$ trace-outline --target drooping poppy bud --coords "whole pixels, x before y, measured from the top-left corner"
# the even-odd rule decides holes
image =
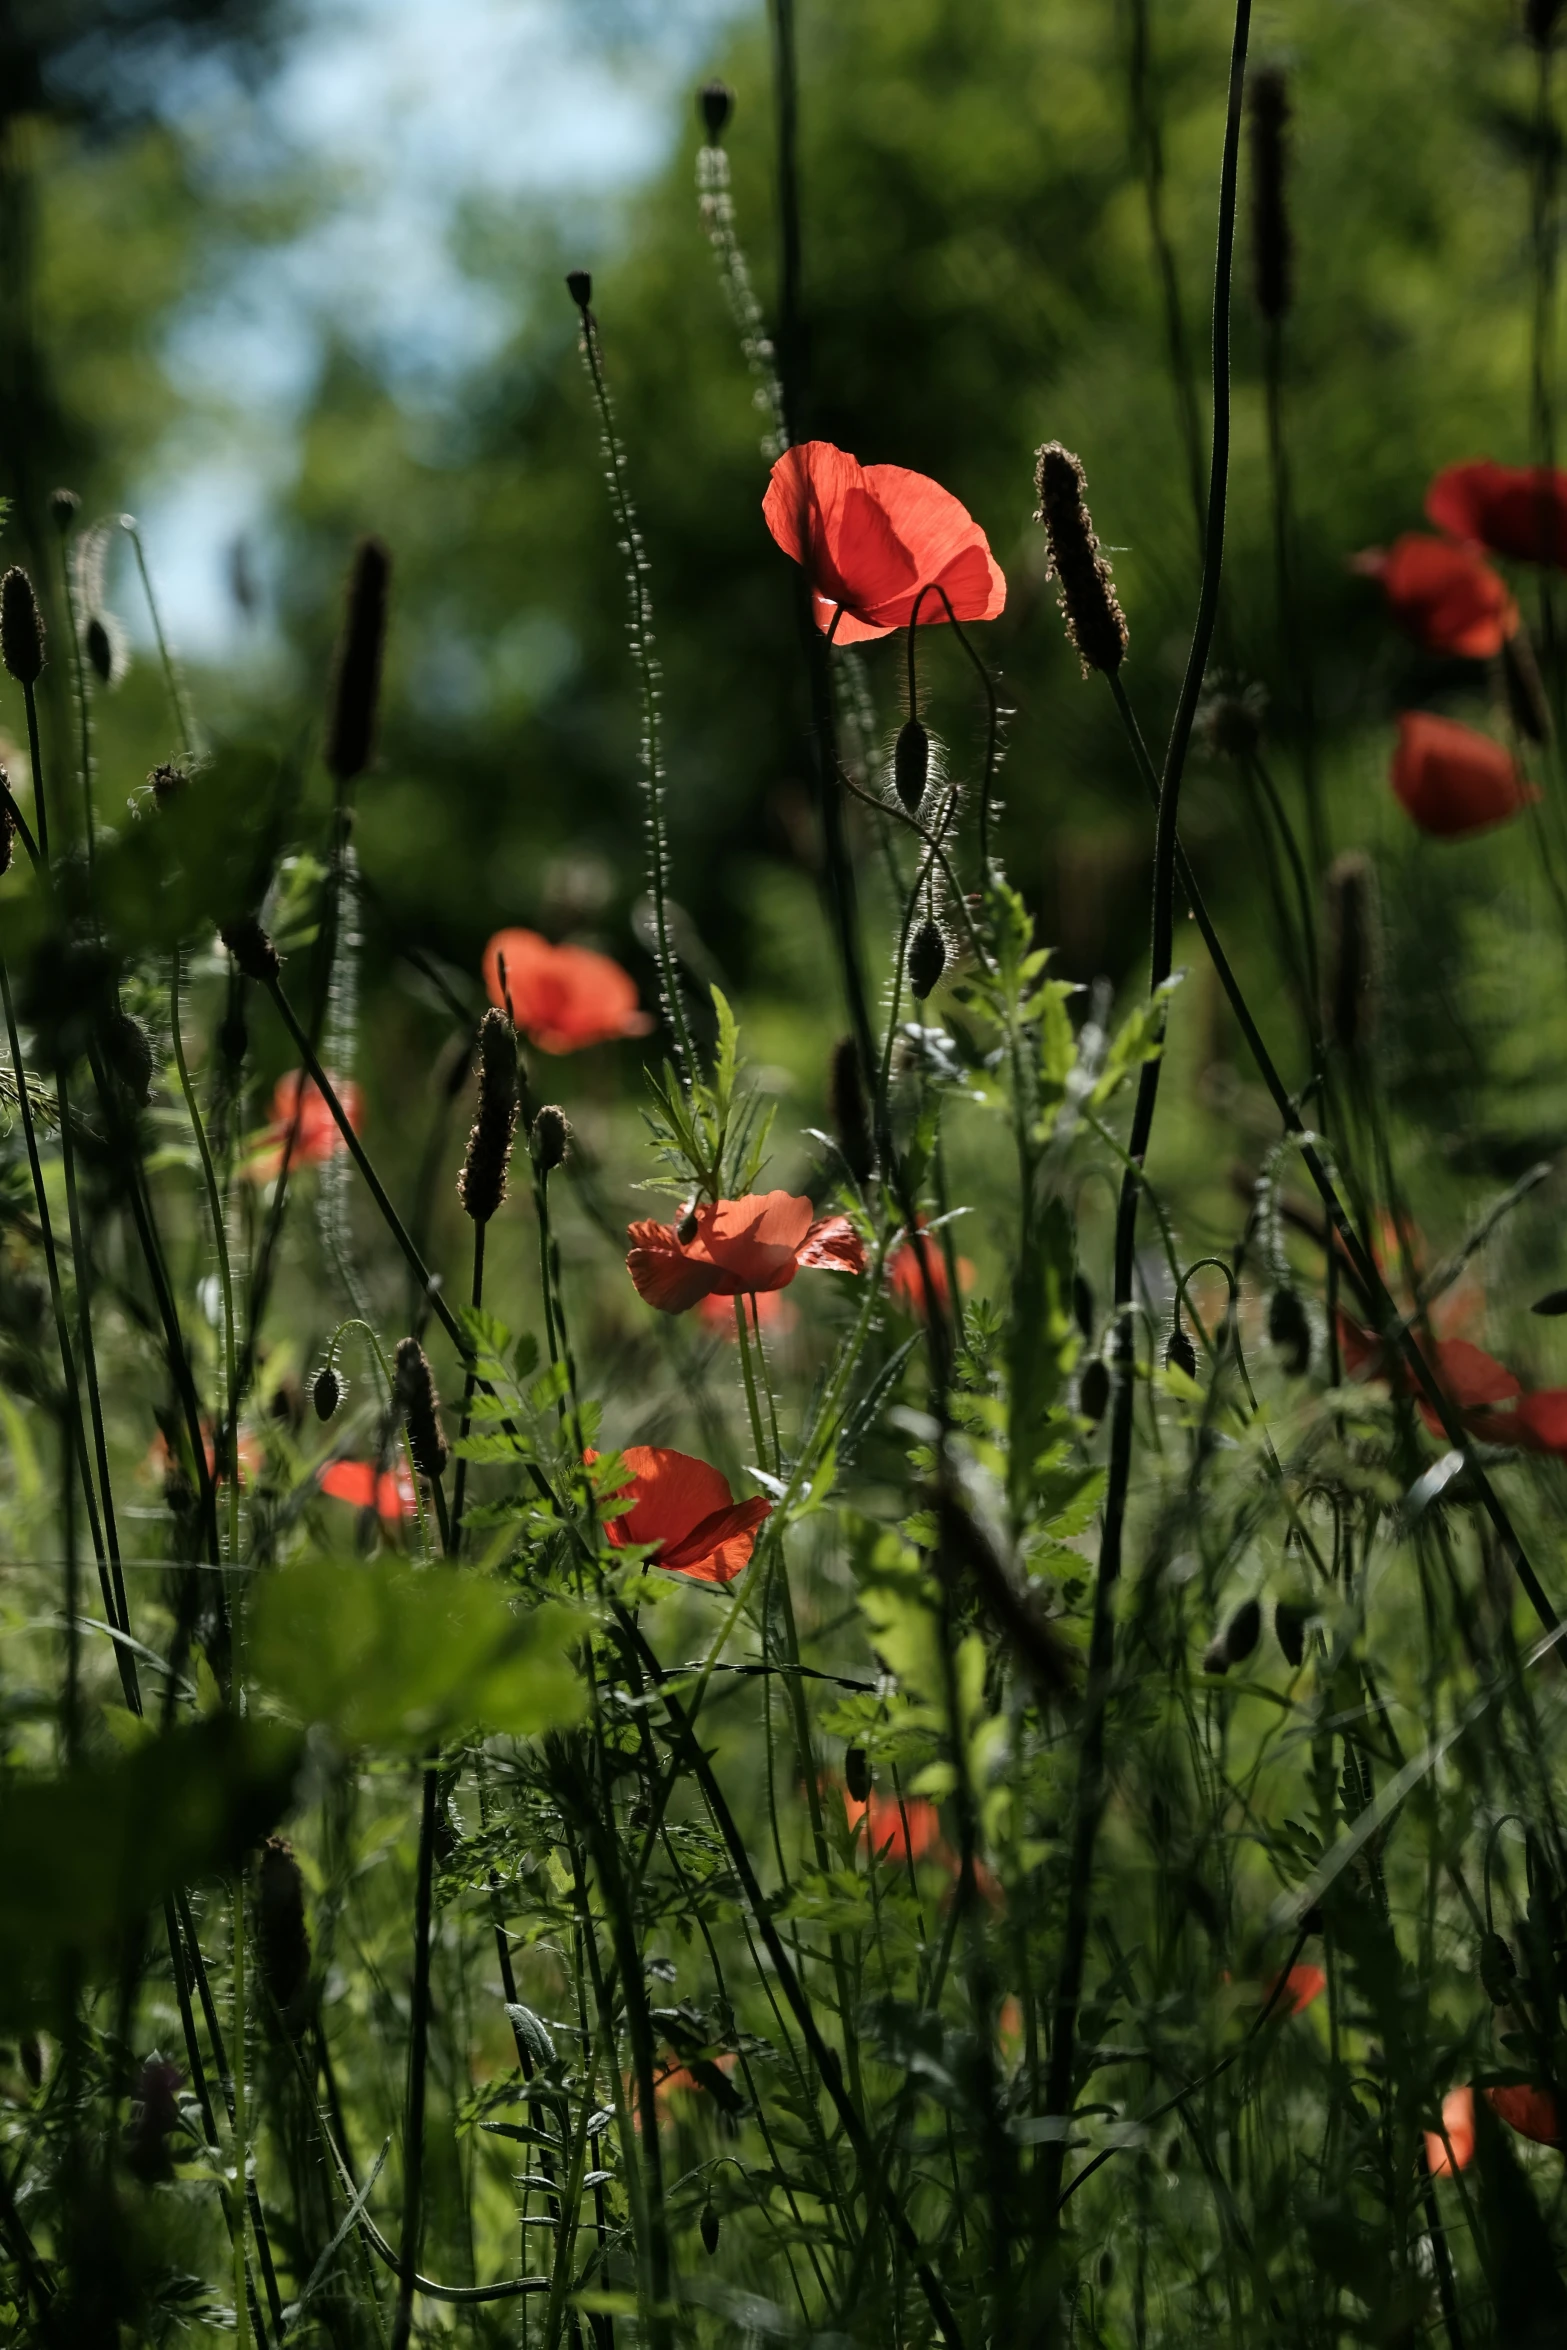
[[[1040,502],[1036,517],[1046,529],[1051,571],[1057,582],[1059,602],[1070,639],[1087,675],[1090,670],[1116,673],[1126,653],[1129,631],[1114,592],[1111,570],[1101,554],[1086,505],[1086,478],[1080,460],[1057,441],[1043,445],[1036,456],[1036,487]]]
[[[390,556],[382,540],[368,535],[357,544],[350,574],[344,623],[340,641],[325,756],[328,771],[340,785],[362,774],[372,756],[387,618]]]
[[[1510,1947],[1503,1937],[1492,1930],[1482,1933],[1479,1949],[1479,1970],[1483,1988],[1494,2006],[1508,2005],[1514,1994],[1517,1975],[1517,1964]]]
[[[928,782],[930,749],[928,732],[917,717],[910,717],[899,731],[894,748],[894,782],[898,797],[909,816],[916,815],[924,797]]]
[[[1291,1668],[1298,1668],[1303,1661],[1306,1617],[1305,1610],[1293,1602],[1281,1600],[1274,1604],[1274,1631],[1281,1651]]]
[[[247,916],[220,928],[219,934],[243,976],[267,986],[280,975],[281,959],[271,939],[255,917]]]
[[[1274,1290],[1269,1307],[1268,1327],[1270,1340],[1281,1352],[1287,1372],[1296,1377],[1303,1375],[1309,1365],[1312,1345],[1310,1324],[1300,1295],[1287,1285]]]
[[[1543,746],[1550,741],[1552,729],[1550,711],[1539,669],[1527,634],[1521,626],[1503,644],[1501,650],[1502,671],[1509,711],[1514,724],[1526,739]]]
[[[80,509],[81,501],[78,494],[62,486],[51,493],[49,502],[52,521],[62,537],[69,533]]]
[[[1110,1396],[1110,1377],[1108,1368],[1102,1356],[1095,1355],[1086,1365],[1079,1380],[1078,1407],[1080,1414],[1095,1425],[1103,1418]]]
[[[291,1844],[277,1836],[266,1839],[260,1854],[257,1895],[258,1927],[258,1963],[262,1981],[281,2022],[292,2036],[303,2027],[308,2006],[310,1946],[305,1914],[303,1877]]]
[[[709,145],[720,145],[733,111],[734,93],[723,81],[715,78],[704,84],[698,94],[699,107]]]
[[[1351,850],[1336,859],[1327,876],[1327,940],[1325,1006],[1330,1037],[1342,1052],[1353,1055],[1369,1038],[1375,1027],[1376,905],[1374,870],[1365,855]]]
[[[916,929],[908,950],[908,972],[911,989],[916,999],[922,1002],[927,998],[941,977],[947,962],[947,945],[941,929],[933,919],[926,917]]]
[[[852,1746],[845,1753],[845,1785],[848,1793],[854,1802],[861,1804],[868,1802],[872,1786],[872,1775],[866,1750],[859,1746]]]
[[[479,1029],[479,1077],[477,1111],[457,1184],[464,1211],[478,1224],[488,1223],[506,1197],[508,1163],[518,1117],[515,1033],[505,1012],[492,1007],[484,1016]]]
[[[1251,124],[1252,206],[1254,286],[1258,309],[1264,318],[1274,323],[1284,316],[1291,304],[1292,248],[1285,189],[1286,131],[1290,111],[1285,73],[1278,67],[1262,67],[1247,77]]]
[[[88,620],[83,633],[83,644],[90,664],[100,683],[107,686],[114,681],[117,666],[114,646],[108,629],[102,617],[95,613]]]
[[[1165,1350],[1166,1366],[1180,1371],[1189,1379],[1195,1381],[1197,1373],[1197,1359],[1194,1341],[1178,1318],[1171,1331]]]
[[[706,2202],[702,2210],[699,2222],[701,2239],[708,2256],[715,2254],[720,2240],[720,2219],[710,2202]]]
[[[333,1366],[326,1364],[318,1371],[311,1389],[312,1404],[318,1421],[325,1423],[331,1420],[339,1407],[343,1392],[341,1379]]]
[[[116,1077],[139,1106],[145,1106],[150,1095],[153,1066],[152,1046],[147,1031],[141,1022],[121,1010],[111,1014],[106,1026],[105,1044],[108,1061]]]
[[[440,1480],[449,1459],[449,1449],[441,1426],[440,1411],[433,1371],[426,1354],[416,1339],[408,1336],[399,1342],[395,1360],[395,1399],[407,1432],[410,1452],[415,1469],[433,1483]]]
[[[572,1138],[571,1127],[564,1113],[557,1105],[545,1104],[537,1113],[531,1130],[530,1147],[534,1163],[539,1172],[546,1176],[563,1164],[570,1148]]]
[[[1078,1327],[1085,1341],[1092,1343],[1095,1324],[1095,1302],[1092,1287],[1081,1270],[1076,1270],[1073,1277],[1073,1312]]]
[[[868,1183],[875,1169],[875,1150],[860,1071],[858,1052],[853,1039],[845,1037],[835,1046],[832,1058],[830,1082],[831,1109],[835,1134],[845,1163],[857,1184]]]
[[[1248,1598],[1238,1607],[1221,1633],[1217,1635],[1204,1654],[1203,1671],[1220,1676],[1252,1654],[1258,1644],[1261,1626],[1261,1609],[1257,1598]]]
[[[571,297],[585,317],[592,298],[592,274],[579,268],[567,272],[565,281]]]
[[[13,678],[25,685],[36,683],[44,665],[45,628],[30,579],[23,567],[11,566],[0,580],[0,659]]]

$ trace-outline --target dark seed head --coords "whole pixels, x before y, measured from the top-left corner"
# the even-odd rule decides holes
[[[861,1077],[857,1048],[852,1038],[842,1038],[834,1048],[830,1076],[831,1112],[835,1134],[845,1163],[856,1183],[863,1185],[869,1181],[875,1169],[875,1149]]]
[[[338,783],[346,783],[359,775],[369,763],[373,749],[386,626],[390,568],[389,552],[379,538],[367,537],[358,542],[350,574],[345,619],[338,651],[334,690],[325,755],[328,771]]]
[[[1286,76],[1278,67],[1261,67],[1247,77],[1251,121],[1252,205],[1254,285],[1258,310],[1271,323],[1283,318],[1291,303],[1292,247],[1286,196],[1286,132],[1290,112]]]
[[[232,955],[242,975],[267,986],[280,975],[281,957],[258,920],[253,917],[244,917],[220,928],[220,937]]]
[[[1195,728],[1211,756],[1245,762],[1256,753],[1262,734],[1267,705],[1266,690],[1257,682],[1241,685],[1229,681],[1203,693],[1198,709]]]
[[[463,1208],[476,1223],[487,1223],[506,1197],[508,1164],[519,1112],[515,1036],[508,1014],[493,1006],[485,1015],[479,1029],[479,1078],[477,1111],[457,1184]]]
[[[930,994],[941,977],[947,963],[947,944],[941,929],[933,919],[927,917],[918,926],[910,943],[907,962],[910,985],[916,1000],[923,1002]]]
[[[898,798],[909,815],[916,815],[924,797],[928,783],[930,750],[928,731],[917,717],[910,717],[899,731],[894,748],[894,782]]]
[[[1102,1357],[1094,1356],[1085,1367],[1079,1381],[1078,1406],[1080,1414],[1096,1425],[1103,1418],[1110,1397],[1110,1377],[1108,1368]]]
[[[701,2239],[708,2256],[715,2254],[720,2240],[720,2219],[710,2202],[704,2205],[699,2222]]]
[[[49,500],[51,516],[58,531],[63,536],[69,533],[79,512],[81,501],[77,493],[61,486],[52,492]]]
[[[112,682],[115,670],[115,652],[108,630],[101,617],[95,614],[88,620],[84,633],[84,647],[90,664],[100,683],[106,686]]]
[[[586,318],[592,298],[592,276],[587,270],[575,269],[567,273],[565,282],[571,297]]]
[[[1486,1931],[1481,1936],[1479,1952],[1479,1970],[1483,1987],[1492,2004],[1498,2006],[1507,2004],[1513,1996],[1517,1977],[1516,1961],[1506,1939],[1493,1931]]]
[[[148,774],[147,785],[161,809],[187,788],[188,778],[182,769],[170,763],[161,763]]]
[[[323,1365],[312,1382],[311,1395],[313,1407],[318,1421],[325,1423],[331,1420],[339,1407],[342,1395],[342,1383],[336,1370],[330,1365]]]
[[[1178,1319],[1172,1328],[1165,1350],[1166,1367],[1181,1371],[1187,1378],[1195,1381],[1197,1373],[1197,1357],[1194,1341]]]
[[[866,1750],[862,1747],[852,1746],[845,1753],[845,1786],[850,1797],[857,1803],[866,1803],[871,1795],[872,1775]]]
[[[1059,602],[1070,638],[1086,674],[1091,670],[1116,673],[1125,655],[1128,642],[1127,625],[1115,595],[1110,568],[1102,557],[1086,505],[1086,480],[1080,460],[1056,441],[1039,448],[1036,465],[1036,487],[1040,502],[1036,517],[1046,530],[1051,572],[1057,581]]]
[[[1304,1657],[1306,1611],[1296,1603],[1280,1600],[1274,1604],[1274,1630],[1280,1649],[1291,1668],[1299,1667]]]
[[[44,665],[44,626],[30,578],[21,566],[12,566],[0,580],[0,659],[9,673],[22,684],[36,683]]]
[[[1377,939],[1377,909],[1374,868],[1363,854],[1351,850],[1334,861],[1327,879],[1326,1009],[1329,1032],[1336,1046],[1351,1055],[1369,1042],[1376,1025]]]
[[[1085,1341],[1092,1343],[1095,1327],[1095,1301],[1092,1287],[1080,1269],[1074,1272],[1072,1297],[1074,1318]]]
[[[305,1912],[303,1877],[291,1845],[280,1837],[270,1837],[261,1848],[258,1879],[258,1963],[262,1979],[279,2019],[291,2035],[303,2027],[308,2006],[310,1947]]]
[[[1309,1319],[1299,1293],[1284,1285],[1275,1290],[1269,1304],[1268,1328],[1270,1340],[1280,1351],[1286,1371],[1292,1376],[1302,1376],[1309,1367],[1312,1348],[1312,1337]]]
[[[399,1342],[395,1360],[395,1393],[397,1406],[406,1427],[410,1453],[416,1471],[433,1482],[440,1480],[450,1455],[441,1424],[439,1403],[432,1368],[418,1340],[408,1337]]]
[[[547,1175],[563,1165],[571,1146],[572,1130],[564,1113],[557,1105],[547,1104],[541,1107],[534,1120],[530,1137],[530,1147],[535,1166],[541,1174]]]
[[[716,78],[706,83],[698,93],[699,108],[709,144],[716,146],[720,144],[733,112],[734,94],[724,82]]]
[[[105,1042],[108,1061],[116,1077],[138,1105],[145,1106],[150,1095],[153,1066],[153,1053],[148,1033],[142,1023],[123,1011],[114,1011],[109,1017]]]

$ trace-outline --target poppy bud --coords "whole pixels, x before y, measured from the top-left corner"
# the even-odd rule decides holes
[[[1224,1629],[1211,1643],[1203,1658],[1204,1672],[1222,1675],[1234,1664],[1242,1661],[1255,1650],[1260,1636],[1261,1612],[1258,1600],[1250,1597],[1237,1608]]]
[[[1542,680],[1529,638],[1521,626],[1501,644],[1501,664],[1509,711],[1513,723],[1524,737],[1538,745],[1548,744],[1551,734],[1551,720]]]
[[[9,673],[22,684],[35,683],[44,665],[44,625],[30,578],[24,569],[13,565],[0,580],[0,659]]]
[[[1056,441],[1039,448],[1036,465],[1036,487],[1040,502],[1036,517],[1046,529],[1051,571],[1057,582],[1059,603],[1070,640],[1079,656],[1085,676],[1094,668],[1111,674],[1118,670],[1127,648],[1128,631],[1114,591],[1110,568],[1101,555],[1086,504],[1086,479],[1080,460]]]
[[[40,2088],[43,2078],[43,2055],[42,2046],[37,2032],[27,2031],[21,2036],[18,2051],[22,2072],[30,2088],[35,2092]]]
[[[492,1007],[484,1016],[479,1029],[480,1062],[477,1109],[458,1182],[459,1197],[466,1212],[478,1224],[488,1223],[506,1196],[508,1163],[518,1117],[516,1053],[513,1027],[505,1012]]]
[[[1205,692],[1199,704],[1195,726],[1211,756],[1245,762],[1254,755],[1260,742],[1267,703],[1266,689],[1254,682],[1244,686],[1230,686]]]
[[[1183,2142],[1178,2134],[1171,2139],[1165,2154],[1165,2167],[1172,2173],[1179,2171],[1182,2163],[1184,2153]]]
[[[858,1053],[853,1039],[845,1037],[833,1048],[830,1081],[831,1109],[835,1134],[845,1163],[857,1184],[868,1183],[875,1169],[875,1150],[860,1073]]]
[[[571,1146],[572,1131],[563,1111],[557,1105],[545,1104],[537,1113],[531,1130],[530,1145],[534,1163],[539,1172],[546,1176],[562,1165]]]
[[[1194,1382],[1197,1374],[1197,1358],[1194,1342],[1178,1318],[1171,1331],[1165,1350],[1166,1367],[1178,1370]]]
[[[0,802],[0,876],[10,871],[13,862],[16,833],[16,816],[9,795]],[[0,771],[0,781],[4,772]]]
[[[399,1342],[395,1360],[395,1399],[407,1431],[409,1449],[415,1469],[433,1483],[441,1479],[450,1454],[440,1422],[440,1412],[433,1372],[425,1352],[416,1339],[408,1337]]]
[[[1291,1668],[1299,1667],[1303,1660],[1305,1640],[1305,1610],[1295,1603],[1281,1600],[1274,1604],[1274,1630],[1281,1651]]]
[[[682,1215],[676,1224],[675,1231],[677,1242],[683,1247],[687,1247],[695,1240],[699,1226],[696,1210],[694,1206]]]
[[[1558,1289],[1547,1294],[1535,1301],[1530,1310],[1537,1315],[1545,1317],[1555,1317],[1567,1313],[1567,1289]]]
[[[1085,1275],[1080,1270],[1074,1272],[1072,1297],[1074,1317],[1085,1341],[1092,1342],[1095,1322],[1095,1303],[1093,1291]]]
[[[1107,2246],[1100,2257],[1097,2267],[1097,2279],[1101,2289],[1107,2289],[1113,2280],[1115,2264],[1112,2251]]]
[[[947,962],[947,945],[941,929],[933,919],[926,917],[915,931],[908,952],[908,972],[911,988],[916,1000],[923,1002],[929,995],[941,977]]]
[[[1268,1327],[1270,1340],[1281,1351],[1286,1371],[1292,1376],[1302,1376],[1309,1366],[1312,1344],[1310,1324],[1303,1304],[1297,1292],[1285,1285],[1274,1292],[1269,1305]]]
[[[926,792],[929,772],[929,735],[918,717],[910,717],[899,731],[894,748],[894,783],[901,803],[910,816],[916,815]]]
[[[1345,852],[1330,867],[1327,884],[1326,1009],[1330,1036],[1341,1051],[1351,1055],[1368,1040],[1375,1025],[1376,937],[1376,905],[1374,871],[1368,859],[1359,852]]]
[[[339,1407],[343,1392],[341,1379],[333,1367],[328,1363],[320,1369],[312,1384],[311,1394],[313,1407],[318,1421],[325,1423],[331,1420]]]
[[[271,940],[257,919],[247,916],[220,928],[219,935],[233,957],[242,975],[267,986],[280,975],[281,959]]]
[[[699,2220],[700,2236],[708,2256],[715,2254],[720,2240],[720,2218],[709,2202],[704,2204]]]
[[[81,500],[75,492],[63,487],[52,492],[49,501],[51,516],[62,537],[70,532],[80,508]]]
[[[1251,118],[1252,206],[1254,285],[1258,309],[1266,320],[1276,322],[1286,314],[1291,302],[1292,250],[1285,191],[1285,136],[1289,110],[1286,76],[1277,66],[1255,70],[1249,78],[1248,94]]]
[[[589,272],[578,268],[567,273],[565,281],[571,297],[586,318],[592,295],[592,278]]]
[[[161,2057],[151,2057],[142,2067],[134,2089],[131,2119],[126,2144],[126,2160],[133,2173],[146,2184],[168,2178],[172,2170],[168,2139],[181,2123],[177,2092],[183,2077],[176,2066]]]
[[[148,774],[147,785],[153,794],[156,803],[161,809],[186,788],[188,777],[179,767],[169,763],[161,763]]]
[[[152,1046],[147,1031],[139,1021],[122,1011],[111,1014],[107,1024],[105,1043],[108,1061],[116,1077],[139,1106],[145,1106],[150,1095],[153,1064]]]
[[[719,145],[733,112],[734,96],[729,87],[718,78],[706,83],[698,93],[699,108],[706,131],[708,143],[715,146]]]
[[[1482,1985],[1493,2005],[1500,2006],[1507,2004],[1513,1996],[1517,1975],[1517,1965],[1509,1945],[1501,1935],[1489,1930],[1481,1935],[1479,1951],[1479,1969]]]
[[[1109,1401],[1110,1379],[1108,1368],[1102,1357],[1096,1356],[1086,1365],[1079,1382],[1078,1405],[1080,1414],[1096,1425],[1103,1417]]]
[[[258,1935],[258,1965],[263,1982],[280,2019],[292,2033],[303,2025],[309,1984],[310,1946],[305,1914],[303,1878],[291,1844],[276,1836],[268,1838],[261,1849],[257,1893]]]
[[[852,1746],[845,1753],[845,1785],[851,1800],[864,1805],[869,1799],[872,1783],[872,1775],[866,1750],[859,1746]]]
[[[114,647],[104,621],[96,613],[88,620],[84,633],[84,647],[89,661],[100,682],[107,687],[113,679],[116,665]]]
[[[328,771],[340,785],[353,779],[367,767],[372,753],[386,625],[390,559],[386,546],[376,537],[364,537],[356,548],[350,577],[325,754]]]

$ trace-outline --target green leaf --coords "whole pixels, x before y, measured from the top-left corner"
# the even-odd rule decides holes
[[[300,1720],[328,1724],[348,1747],[372,1745],[419,1750],[458,1725],[528,1736],[575,1721],[585,1708],[586,1691],[571,1654],[589,1626],[585,1615],[555,1601],[524,1610],[495,1579],[453,1569],[299,1563],[263,1581],[252,1615],[251,1660],[256,1679]]]
[[[1108,1051],[1103,1068],[1089,1098],[1089,1106],[1096,1111],[1104,1107],[1132,1069],[1162,1054],[1169,999],[1184,975],[1177,973],[1166,980],[1123,1023]]]

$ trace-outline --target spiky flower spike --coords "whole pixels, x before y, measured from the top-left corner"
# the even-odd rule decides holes
[[[1377,923],[1374,869],[1363,853],[1350,851],[1338,857],[1327,876],[1327,944],[1325,1004],[1329,1034],[1341,1051],[1351,1055],[1365,1045],[1376,1025]]]
[[[340,785],[353,779],[367,767],[373,749],[387,613],[390,559],[386,546],[376,537],[365,537],[357,546],[350,575],[344,626],[339,647],[333,701],[325,757],[329,772]]]
[[[44,625],[30,578],[24,569],[13,565],[0,580],[0,658],[8,672],[20,683],[35,684],[44,666]]]
[[[1035,517],[1046,528],[1051,572],[1058,583],[1058,598],[1069,636],[1087,674],[1092,670],[1115,674],[1129,644],[1127,626],[1115,594],[1110,569],[1100,552],[1086,503],[1086,478],[1079,458],[1057,441],[1041,446],[1036,460],[1036,488],[1040,503]]]
[[[248,916],[220,927],[219,936],[232,955],[242,975],[265,986],[280,976],[281,959],[273,942],[255,917]]]
[[[857,1183],[863,1186],[869,1181],[875,1169],[875,1150],[854,1039],[845,1036],[833,1049],[830,1080],[831,1112],[835,1134],[845,1163]]]
[[[450,1454],[442,1428],[433,1370],[418,1340],[408,1337],[399,1342],[395,1360],[395,1399],[405,1425],[414,1468],[433,1483],[441,1479]]]
[[[563,1111],[557,1105],[547,1104],[540,1109],[535,1118],[530,1137],[531,1154],[539,1172],[547,1176],[564,1162],[571,1144],[571,1129]]]
[[[1251,122],[1252,209],[1254,288],[1258,310],[1270,323],[1279,321],[1290,307],[1292,291],[1292,248],[1286,196],[1286,130],[1290,112],[1286,76],[1279,67],[1262,67],[1247,77]]]
[[[506,1197],[508,1163],[518,1118],[518,1101],[515,1034],[505,1011],[491,1007],[479,1028],[479,1076],[477,1109],[458,1182],[459,1197],[467,1214],[478,1224],[488,1223]]]

